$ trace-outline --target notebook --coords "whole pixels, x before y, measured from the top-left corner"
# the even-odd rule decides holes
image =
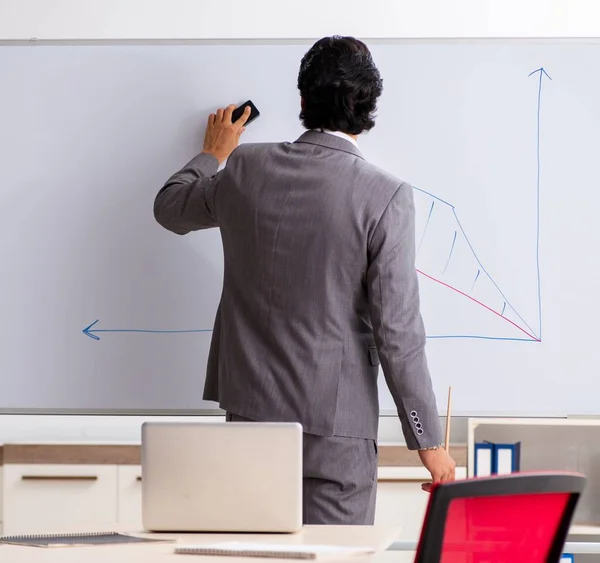
[[[174,551],[178,554],[250,557],[288,559],[317,559],[343,557],[354,555],[367,555],[376,553],[374,549],[367,547],[355,547],[320,545],[305,545],[301,544],[295,545],[228,542],[214,544],[198,545],[185,545],[176,547]]]
[[[27,535],[5,536],[0,536],[0,543],[37,547],[55,547],[99,545],[156,542],[175,541],[160,539],[139,537],[115,532],[98,532],[94,533],[58,534]]]

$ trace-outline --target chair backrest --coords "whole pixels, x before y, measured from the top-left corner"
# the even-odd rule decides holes
[[[579,473],[522,473],[450,482],[435,485],[432,490],[417,550],[415,563],[537,563],[558,563],[578,500],[585,486],[586,478]]]

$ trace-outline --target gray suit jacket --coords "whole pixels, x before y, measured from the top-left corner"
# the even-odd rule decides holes
[[[154,217],[164,228],[181,235],[200,229],[219,227],[224,248],[224,282],[209,355],[204,399],[218,401],[223,409],[256,421],[300,421],[306,433],[376,439],[379,413],[377,385],[379,358],[389,388],[397,406],[407,444],[413,450],[441,444],[441,428],[424,349],[426,338],[421,317],[415,259],[413,187],[369,164],[351,142],[329,134],[309,131],[293,143],[240,145],[230,157],[224,170],[217,173],[218,163],[214,157],[201,153],[168,180],[155,199]]]

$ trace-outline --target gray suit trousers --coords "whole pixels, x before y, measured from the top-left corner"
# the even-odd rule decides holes
[[[374,521],[376,501],[377,477],[377,445],[375,440],[335,436],[326,437],[303,433],[303,523],[315,525],[372,525]],[[240,422],[253,422],[248,419],[231,413],[227,413],[227,421]]]

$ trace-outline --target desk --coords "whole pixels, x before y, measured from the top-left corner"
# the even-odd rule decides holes
[[[214,563],[218,561],[224,563],[257,563],[257,558],[219,558],[208,556],[188,556],[173,554],[175,543],[159,543],[157,544],[134,544],[114,546],[96,546],[53,548],[40,548],[0,544],[0,562],[5,563],[178,563]],[[227,541],[238,541],[262,543],[297,544],[316,544],[370,547],[379,552],[386,550],[400,533],[399,526],[306,526],[300,533],[294,534],[152,534],[152,538],[177,539],[178,545],[193,544],[203,544]],[[371,559],[352,557],[353,561]],[[268,559],[273,563],[278,560]]]
[[[571,535],[568,537],[562,552],[577,555],[600,555],[600,536],[596,536],[581,534],[583,535]],[[395,540],[388,548],[388,553],[393,552],[402,552],[413,557],[416,551],[418,542],[415,540]],[[404,563],[404,559],[400,560],[394,560],[398,563]],[[585,561],[581,557],[575,561]],[[594,558],[595,562],[598,558]]]

